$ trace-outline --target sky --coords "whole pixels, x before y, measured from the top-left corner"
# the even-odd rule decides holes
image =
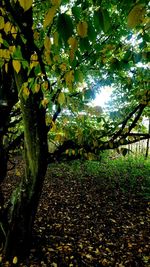
[[[108,86],[104,86],[106,87],[103,87],[100,93],[96,95],[98,96],[95,98],[96,99],[92,101],[92,105],[97,106],[101,106],[103,108],[105,107],[106,103],[107,102],[111,99],[110,98],[112,92],[112,88]]]

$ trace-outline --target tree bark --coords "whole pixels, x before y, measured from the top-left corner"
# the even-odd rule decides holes
[[[45,110],[41,105],[41,101],[43,97],[41,90],[34,95],[31,91],[26,100],[24,97],[21,88],[23,83],[29,79],[28,70],[22,68],[19,73],[15,73],[15,82],[17,86],[20,101],[24,130],[24,146],[25,154],[24,152],[25,164],[25,174],[20,184],[13,193],[9,204],[8,221],[9,226],[6,235],[6,240],[4,248],[4,253],[8,259],[15,256],[21,257],[25,257],[29,251],[31,242],[32,228],[34,221],[38,204],[47,167],[47,130],[45,122]],[[19,33],[21,32],[26,40],[25,44],[19,34],[13,42],[16,47],[20,44],[22,54],[25,60],[27,60],[30,64],[30,56],[36,51],[36,47],[34,43],[32,28],[33,24],[32,17],[32,7],[26,11],[23,10],[18,2],[14,1],[4,1],[5,8],[9,15],[9,20],[19,28]],[[32,70],[34,78],[35,76],[34,71]]]
[[[23,82],[21,74],[16,76],[16,81],[20,97],[20,102],[21,108],[24,127],[24,146],[25,154],[24,152],[25,164],[25,174],[19,186],[13,193],[11,200],[8,218],[9,218],[9,229],[7,235],[4,251],[6,258],[10,258],[16,256],[21,258],[28,255],[31,243],[32,229],[38,205],[39,200],[41,193],[44,179],[47,167],[47,155],[48,151],[47,140],[47,128],[45,122],[45,109],[41,105],[41,101],[43,96],[41,91],[35,95],[31,92],[27,99],[25,99],[20,90],[21,86]]]

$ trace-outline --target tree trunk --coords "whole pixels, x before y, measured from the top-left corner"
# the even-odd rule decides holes
[[[150,139],[148,137],[147,141],[146,150],[145,159],[147,159],[148,158],[149,150]],[[149,120],[149,127],[148,132],[150,135],[150,117]]]
[[[22,92],[21,87],[24,81],[24,73],[15,76],[17,86],[19,94],[24,128],[24,146],[25,154],[24,152],[25,164],[25,174],[20,184],[13,193],[11,198],[9,211],[8,214],[9,229],[8,229],[6,241],[4,251],[6,258],[10,258],[16,256],[20,257],[26,255],[29,251],[31,240],[32,228],[34,221],[36,213],[44,179],[47,167],[47,155],[48,151],[47,140],[47,128],[45,122],[45,109],[41,105],[41,101],[43,96],[41,91],[33,95],[31,92],[27,99],[25,99]]]
[[[8,219],[9,226],[8,228],[4,250],[4,253],[8,259],[15,256],[24,257],[29,251],[31,240],[32,228],[34,221],[42,188],[47,166],[47,130],[45,122],[45,110],[41,105],[41,101],[43,97],[41,90],[33,95],[32,90],[26,100],[21,89],[24,82],[28,82],[29,75],[27,69],[21,68],[18,74],[15,72],[15,82],[17,86],[20,101],[24,130],[24,146],[25,154],[24,152],[25,164],[25,174],[20,184],[13,193],[9,204]],[[15,26],[19,27],[19,34],[21,32],[26,40],[26,42],[22,41],[22,36],[18,34],[16,40],[12,39],[16,47],[21,46],[21,51],[24,58],[30,64],[30,57],[35,51],[32,28],[33,24],[32,17],[32,7],[25,12],[18,2],[14,1],[4,1],[4,5],[8,14],[10,14],[9,18],[13,24],[15,19]],[[33,74],[32,78],[35,77],[34,70],[32,70]]]
[[[24,128],[24,146],[25,151],[24,155],[25,159],[25,174],[20,185],[13,193],[11,199],[11,203],[9,211],[9,229],[7,235],[4,252],[7,259],[15,256],[24,257],[28,254],[30,247],[31,243],[32,229],[38,205],[39,200],[41,193],[44,179],[47,167],[47,155],[48,151],[47,140],[47,128],[45,122],[45,109],[41,105],[41,101],[43,96],[41,91],[35,95],[31,92],[27,99],[24,99],[21,91],[19,91],[21,108],[23,120]],[[20,90],[22,83],[22,76],[17,74],[16,79],[18,90]]]

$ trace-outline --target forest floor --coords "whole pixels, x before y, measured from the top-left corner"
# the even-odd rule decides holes
[[[48,169],[34,227],[33,236],[33,242],[29,259],[27,263],[19,263],[19,266],[42,267],[47,266],[58,267],[56,266],[65,267],[89,267],[111,266],[118,267],[150,267],[150,201],[140,195],[134,193],[130,190],[123,191],[117,183],[115,185],[112,190],[111,184],[105,179],[103,179],[103,173],[96,177],[82,170],[82,164],[79,172],[74,169],[66,167],[66,164],[54,164]],[[6,198],[15,186],[22,173],[22,163],[18,160],[16,169],[9,172],[3,188]],[[3,264],[2,266],[15,266]]]

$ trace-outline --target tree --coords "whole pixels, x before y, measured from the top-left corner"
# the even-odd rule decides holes
[[[148,33],[148,23],[147,19],[148,11],[148,1],[140,1],[136,4],[132,1],[109,1],[109,5],[106,1],[96,1],[86,0],[82,2],[78,1],[57,0],[45,1],[33,1],[14,0],[10,1],[1,1],[0,18],[0,60],[1,74],[5,76],[1,83],[1,89],[8,103],[12,85],[15,97],[13,102],[8,104],[8,110],[2,128],[8,129],[7,122],[10,118],[10,112],[18,97],[21,111],[24,129],[24,146],[25,174],[19,186],[13,193],[6,211],[3,206],[3,195],[1,202],[2,209],[1,216],[1,231],[4,237],[1,241],[6,257],[10,258],[16,256],[20,257],[28,253],[32,233],[32,229],[47,167],[47,136],[55,137],[55,141],[60,141],[60,131],[59,138],[56,129],[56,119],[60,120],[60,113],[72,114],[77,126],[80,120],[81,130],[73,126],[73,121],[70,121],[73,132],[77,134],[72,138],[69,130],[68,139],[65,131],[64,138],[58,151],[64,152],[70,149],[72,154],[84,154],[88,158],[94,154],[98,155],[100,150],[117,147],[121,144],[129,143],[128,137],[134,135],[131,131],[137,123],[144,109],[148,106],[150,98],[148,89],[143,92],[144,101],[132,105],[121,122],[115,124],[103,116],[101,110],[90,110],[86,104],[93,97],[98,85],[97,81],[106,84],[118,83],[121,88],[123,82],[124,92],[130,83],[125,78],[133,69],[137,69],[135,58],[139,52],[141,56],[140,61],[147,62],[148,56],[147,45]],[[140,37],[144,44],[144,48],[137,47],[132,54],[133,47],[132,42],[124,42],[133,36]],[[2,131],[0,140],[1,152],[3,148],[3,137],[6,132]],[[135,95],[139,88],[135,86],[132,90],[131,95]],[[6,177],[6,166],[2,178]],[[90,120],[86,119],[85,114],[89,114]],[[8,76],[10,86],[5,82]],[[0,159],[4,159],[3,152]],[[88,141],[89,131],[91,136]]]

